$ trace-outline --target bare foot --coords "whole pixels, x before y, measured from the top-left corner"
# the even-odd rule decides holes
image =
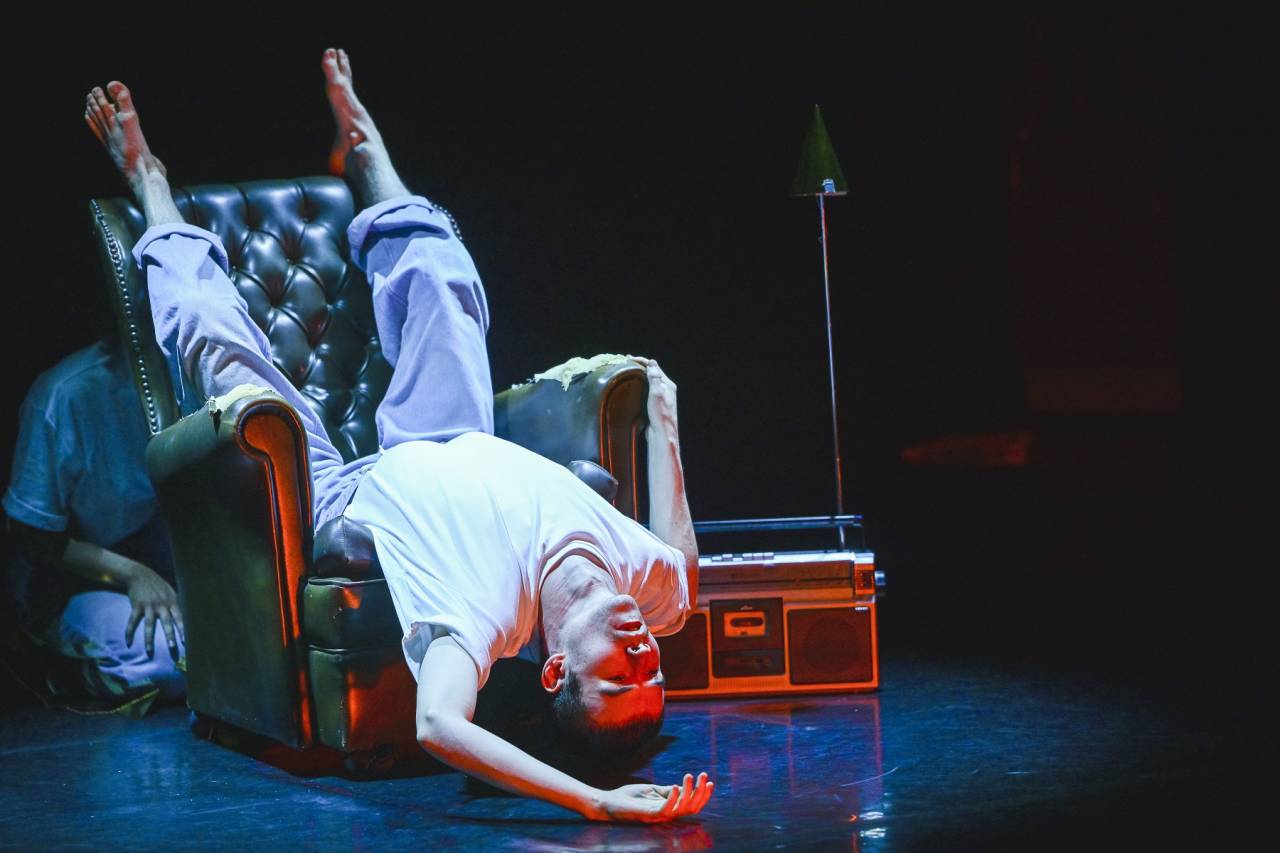
[[[322,68],[326,81],[326,90],[337,129],[335,140],[330,153],[329,167],[332,174],[347,178],[365,205],[372,205],[384,200],[409,194],[393,166],[382,139],[370,115],[355,95],[349,58],[344,50],[329,48],[322,55]]]
[[[152,153],[141,130],[139,116],[133,104],[131,93],[122,82],[111,81],[105,91],[100,87],[93,88],[86,97],[85,120],[90,129],[106,149],[117,169],[136,194],[140,183],[156,177],[165,180],[167,173],[164,166]]]
[[[119,81],[111,81],[105,90],[96,86],[86,97],[85,122],[105,149],[142,208],[148,225],[183,221],[171,197],[166,168],[151,152],[141,130],[139,117],[127,87]]]
[[[336,125],[336,134],[329,158],[329,168],[332,175],[341,176],[346,172],[346,160],[349,153],[358,146],[367,146],[371,148],[383,148],[382,140],[371,117],[354,92],[350,62],[345,50],[329,48],[325,51],[322,58],[322,69],[326,82],[326,91]]]

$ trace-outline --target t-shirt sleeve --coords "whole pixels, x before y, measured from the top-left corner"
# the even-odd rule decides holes
[[[692,606],[689,595],[685,556],[680,551],[653,537],[652,547],[648,551],[649,564],[646,571],[641,574],[643,585],[636,598],[647,623],[655,636],[667,636],[678,632],[683,626]]]
[[[429,621],[413,621],[407,630],[401,643],[415,677],[430,644],[443,636],[450,636],[472,660],[477,669],[477,689],[482,688],[487,681],[493,664],[497,657],[494,651],[495,642],[485,636],[482,629],[474,621],[463,618],[441,615]]]
[[[443,616],[432,622],[419,621],[411,624],[402,641],[402,645],[416,681],[419,669],[429,646],[436,640],[446,636],[451,637],[474,662],[477,672],[477,689],[482,688],[487,681],[495,658],[491,649],[465,621]]]
[[[27,402],[21,407],[19,430],[9,486],[3,497],[3,508],[12,519],[33,527],[54,532],[67,530],[70,516],[70,502],[81,474],[83,460],[77,451],[73,423],[67,423],[58,428],[41,408]]]

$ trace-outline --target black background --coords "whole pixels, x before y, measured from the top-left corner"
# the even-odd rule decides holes
[[[1198,671],[1239,667],[1239,645],[1252,641],[1265,565],[1253,545],[1263,516],[1250,485],[1264,483],[1271,436],[1259,423],[1264,322],[1275,315],[1274,282],[1262,262],[1262,29],[1257,22],[1154,6],[1064,13],[994,7],[941,13],[928,7],[848,6],[746,11],[732,5],[616,10],[419,5],[384,11],[213,7],[200,16],[145,6],[9,29],[6,66],[8,196],[5,406],[0,448],[12,447],[18,402],[37,373],[93,338],[102,282],[88,234],[87,199],[124,190],[81,118],[84,92],[115,77],[131,84],[150,142],[176,185],[322,173],[332,132],[317,61],[324,46],[347,47],[359,89],[407,183],[455,212],[487,286],[494,317],[489,346],[496,389],[571,356],[608,351],[654,355],[678,384],[688,488],[695,518],[824,513],[832,509],[830,433],[816,204],[787,194],[813,103],[820,103],[852,192],[830,203],[832,293],[848,507],[865,513],[892,591],[885,603],[886,650],[1014,646],[1092,666],[1100,659],[1159,661],[1186,678],[1180,655],[1195,650]],[[1030,434],[1030,465],[904,464],[903,449],[941,436]]]

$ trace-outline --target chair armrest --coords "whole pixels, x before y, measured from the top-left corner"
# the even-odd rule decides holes
[[[311,533],[311,491],[305,433],[296,412],[276,395],[255,394],[234,400],[223,412],[214,402],[156,434],[147,450],[147,463],[172,540],[181,608],[184,616],[188,659],[187,685],[189,706],[216,718],[298,747],[311,745],[314,729],[304,645],[301,641],[300,587],[307,575]]]
[[[644,370],[634,363],[627,362],[604,366],[575,377],[565,389],[559,381],[549,379],[523,384],[495,396],[495,434],[521,445],[561,464],[584,460],[597,463],[609,471],[618,482],[618,491],[613,503],[622,513],[638,518],[639,488],[643,475],[636,465],[638,437],[646,425],[647,378]]]

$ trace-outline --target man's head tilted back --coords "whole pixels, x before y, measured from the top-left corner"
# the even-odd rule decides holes
[[[541,672],[542,687],[555,696],[553,706],[558,726],[571,741],[591,752],[619,754],[634,752],[654,738],[662,728],[664,695],[659,648],[635,601],[630,595],[601,591],[583,597],[570,608],[561,623],[547,633],[549,655]]]

